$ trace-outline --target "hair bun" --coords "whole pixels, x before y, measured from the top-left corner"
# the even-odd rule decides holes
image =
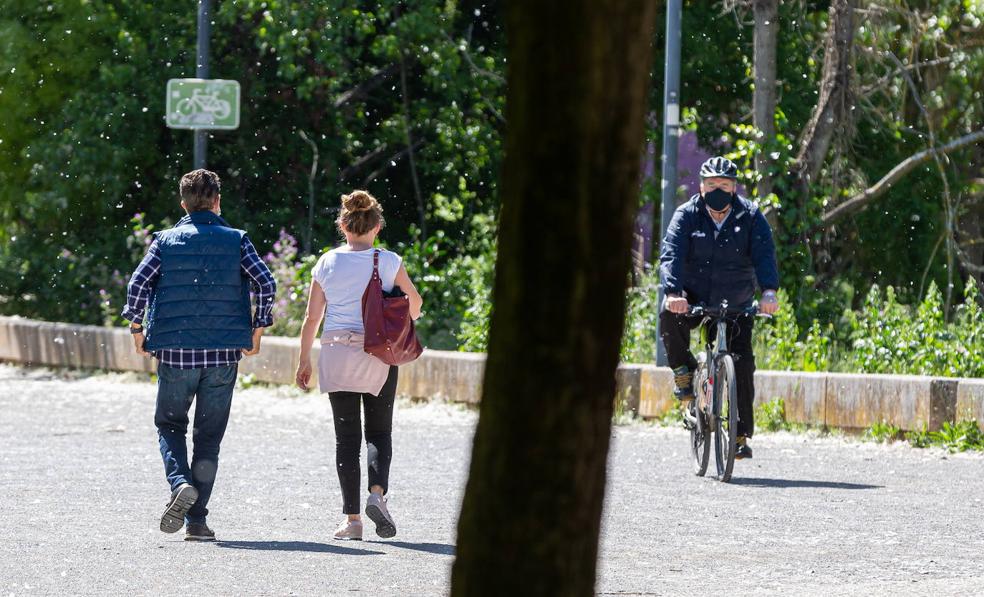
[[[356,190],[349,194],[342,197],[342,205],[345,210],[351,212],[367,211],[373,208],[376,201],[368,192],[361,190]]]

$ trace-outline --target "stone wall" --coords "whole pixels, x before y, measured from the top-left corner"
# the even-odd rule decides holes
[[[860,430],[883,421],[904,430],[937,429],[946,421],[975,420],[984,427],[984,380],[912,376],[756,371],[756,404],[783,398],[789,422]],[[130,333],[125,329],[43,322],[13,317],[0,317],[0,360],[25,364],[153,372],[157,361],[134,354]],[[479,404],[485,361],[484,354],[426,350],[419,360],[401,368],[398,393],[415,398]],[[651,365],[622,364],[616,373],[617,395],[623,410],[645,418],[658,418],[674,407],[671,370]],[[257,381],[292,384],[298,360],[298,342],[296,338],[263,337],[261,354],[241,360],[240,373],[253,375]],[[312,358],[316,364],[320,347],[314,346]]]

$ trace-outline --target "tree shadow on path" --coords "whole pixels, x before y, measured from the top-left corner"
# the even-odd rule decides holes
[[[412,550],[442,555],[455,555],[456,545],[433,543],[415,543],[396,541],[373,541],[372,543],[397,547]]]
[[[261,551],[289,551],[331,553],[341,555],[355,555],[359,556],[370,555],[385,555],[385,552],[355,548],[344,546],[322,543],[302,541],[218,541],[217,546],[225,548]]]
[[[879,489],[885,487],[880,485],[861,484],[844,482],[801,480],[760,478],[737,477],[730,480],[730,484],[753,487],[770,488],[815,488],[838,489],[852,490],[873,489]]]

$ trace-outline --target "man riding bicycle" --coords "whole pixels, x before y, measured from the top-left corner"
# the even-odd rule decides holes
[[[660,333],[675,382],[674,396],[688,409],[694,397],[692,378],[698,362],[689,349],[691,332],[702,320],[687,313],[692,304],[702,304],[717,307],[724,301],[733,309],[749,308],[755,300],[756,285],[763,290],[759,308],[762,313],[773,314],[778,308],[776,291],[780,285],[771,228],[756,204],[737,194],[737,165],[723,157],[714,157],[704,162],[700,170],[700,193],[676,209],[661,245],[660,276],[666,298],[660,316]],[[755,365],[751,339],[754,317],[745,315],[737,318],[735,324],[728,327],[727,343],[735,363],[738,414],[736,459],[752,458],[752,451],[747,442],[754,432],[753,410]]]

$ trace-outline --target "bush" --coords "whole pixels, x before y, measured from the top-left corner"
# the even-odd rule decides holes
[[[931,284],[924,299],[914,308],[898,303],[894,289],[888,287],[883,295],[877,286],[871,287],[861,311],[847,313],[851,333],[849,346],[844,347],[841,357],[835,364],[834,370],[869,373],[891,373],[970,377],[981,377],[984,373],[984,314],[979,304],[979,291],[972,278],[964,287],[964,303],[956,307],[954,321],[947,323],[944,319],[942,296],[935,284]]]
[[[761,404],[756,410],[754,418],[758,427],[766,431],[773,432],[783,430],[787,428],[784,400],[780,398],[777,398]]]
[[[277,284],[277,293],[273,308],[274,323],[268,331],[271,335],[290,336],[298,336],[306,313],[311,277],[310,272],[321,255],[307,255],[299,259],[297,239],[281,228],[278,240],[273,245],[273,251],[263,257]]]
[[[935,447],[943,448],[951,452],[961,452],[971,450],[984,451],[984,434],[975,420],[956,423],[945,422],[939,431],[927,431],[925,427],[921,430],[907,433],[905,437],[911,445],[918,448]]]
[[[932,284],[922,301],[916,306],[901,305],[894,289],[888,286],[883,293],[877,285],[871,287],[860,311],[845,310],[840,327],[846,330],[843,338],[837,338],[833,323],[823,324],[816,320],[802,333],[784,294],[780,291],[781,310],[771,320],[759,322],[754,341],[757,366],[761,369],[869,373],[889,373],[968,377],[984,377],[984,314],[977,285],[971,278],[964,288],[964,302],[955,307],[953,321],[945,321],[941,292]]]
[[[655,361],[657,339],[656,334],[659,313],[658,294],[658,268],[647,263],[637,285],[630,287],[627,292],[626,316],[620,352],[620,357],[623,362],[640,363],[651,363]]]
[[[885,443],[896,440],[902,436],[901,431],[897,426],[882,421],[872,425],[865,433],[865,437],[870,440],[881,443]]]
[[[492,289],[494,277],[496,251],[494,218],[484,214],[472,216],[470,230],[464,243],[456,244],[441,231],[422,241],[419,230],[411,226],[411,242],[399,244],[397,250],[402,255],[407,268],[424,301],[423,314],[416,327],[422,342],[429,348],[481,352],[486,350],[492,307]]]

